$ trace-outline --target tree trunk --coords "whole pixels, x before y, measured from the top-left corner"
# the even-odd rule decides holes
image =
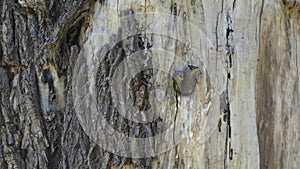
[[[300,105],[299,74],[300,24],[300,0],[260,1],[246,1],[241,2],[234,0],[221,1],[197,0],[177,1],[153,0],[149,1],[63,0],[22,0],[16,1],[2,0],[0,4],[0,39],[0,133],[0,168],[200,168],[278,168],[295,169],[300,167]]]

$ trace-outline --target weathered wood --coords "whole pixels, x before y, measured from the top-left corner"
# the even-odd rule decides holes
[[[264,1],[241,1],[231,0],[213,1],[207,0],[165,1],[161,0],[139,1],[47,0],[2,0],[0,4],[0,93],[0,168],[192,168],[299,168],[300,164],[300,108],[299,72],[300,26],[300,0]],[[129,145],[123,142],[117,148],[103,146],[114,142],[113,137],[98,137],[99,127],[112,128],[127,137],[136,138],[150,138],[163,133],[172,125],[176,128],[168,135],[163,135],[158,144],[163,151],[151,157],[146,156],[147,152],[155,152],[155,144],[150,141],[134,153],[142,158],[124,157],[109,150],[134,149],[136,144]],[[184,96],[174,90],[172,75],[176,72],[182,72],[188,65],[203,66],[201,80],[197,80],[196,88]],[[116,108],[115,101],[131,103],[133,108],[124,113],[126,103]],[[145,111],[150,110],[154,114],[130,114],[134,110]],[[189,136],[180,140],[180,128]],[[160,144],[165,143],[174,146],[170,150]],[[153,102],[152,97],[163,99],[163,102]],[[105,114],[106,123],[97,118]],[[142,64],[148,65],[147,69],[140,71]],[[156,14],[154,19],[149,13]],[[138,123],[138,119],[147,123]],[[190,127],[182,127],[191,123]],[[140,14],[148,13],[147,17]],[[96,104],[97,108],[89,106]],[[99,111],[97,115],[92,110]]]

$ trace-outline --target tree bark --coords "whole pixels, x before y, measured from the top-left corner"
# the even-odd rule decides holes
[[[16,1],[2,0],[0,4],[0,80],[0,168],[281,168],[300,168],[300,122],[299,58],[300,40],[300,0],[256,1],[247,1],[225,0],[219,1],[199,0],[173,1],[155,0],[148,1],[64,0],[20,0]],[[191,65],[198,67],[199,75],[194,75],[188,80],[188,73],[193,73]],[[122,142],[128,138],[138,140],[129,144]],[[116,140],[115,133],[123,133],[121,139]],[[105,135],[98,134],[100,129],[107,129]],[[136,115],[132,112],[143,112]],[[126,109],[130,102],[131,108]],[[195,87],[189,84],[195,82]],[[150,99],[155,98],[160,102]]]

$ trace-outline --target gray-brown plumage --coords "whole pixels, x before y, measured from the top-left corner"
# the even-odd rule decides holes
[[[199,67],[191,65],[189,65],[182,71],[175,71],[174,76],[173,74],[174,81],[173,83],[174,89],[176,92],[183,96],[187,96],[193,93],[194,90],[201,74],[202,74],[202,70]]]

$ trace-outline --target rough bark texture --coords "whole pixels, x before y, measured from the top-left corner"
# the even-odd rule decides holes
[[[0,4],[0,111],[0,168],[165,168],[278,168],[295,169],[300,167],[300,82],[299,62],[300,48],[300,0],[246,1],[226,0],[218,1],[204,0],[166,1],[160,0],[147,1],[117,0],[113,1],[73,0],[2,0]],[[162,38],[161,45],[181,56],[182,60],[192,62],[199,66],[203,62],[210,73],[200,86],[201,90],[211,90],[210,84],[218,89],[214,94],[218,98],[215,107],[210,107],[209,113],[219,115],[212,118],[220,124],[209,126],[212,133],[208,138],[200,131],[204,116],[197,117],[190,131],[190,135],[169,151],[153,157],[134,159],[113,154],[98,146],[93,138],[89,137],[87,130],[80,125],[81,119],[75,113],[72,85],[75,66],[79,59],[87,55],[100,55],[101,63],[96,71],[97,96],[111,126],[134,137],[148,137],[162,132],[164,124],[160,120],[142,125],[123,119],[111,106],[111,92],[107,87],[106,79],[110,77],[110,73],[119,62],[132,51],[143,50],[144,47],[158,44],[140,45],[146,43],[145,37],[134,36],[112,46],[105,41],[121,36],[119,30],[108,26],[108,18],[120,18],[131,13],[142,13],[144,12],[156,12],[165,13],[185,18],[205,34],[213,46],[214,56],[208,51],[203,51],[204,59],[187,57],[185,44]],[[132,95],[138,109],[147,109],[148,90],[142,84],[148,84],[154,72],[150,69],[137,75],[131,83]],[[165,121],[176,124],[176,115],[182,113],[175,92],[168,88],[167,92],[171,99],[168,109],[172,114]],[[185,107],[196,107],[205,100],[211,101],[203,93],[195,91],[197,98],[180,106]],[[177,39],[185,39],[186,35],[180,33],[186,31],[185,26],[171,25],[178,30]],[[146,35],[155,43],[156,35]],[[192,43],[198,44],[193,38],[193,34],[189,34]],[[166,77],[165,86],[169,85],[171,80]],[[100,31],[103,38],[97,39]],[[168,23],[173,20],[164,20],[163,23]],[[127,49],[125,44],[132,44]],[[91,60],[83,60],[88,64]],[[77,74],[81,78],[85,75]],[[124,74],[129,70],[124,69]],[[164,31],[163,26],[160,31]]]
[[[300,164],[300,155],[299,148],[300,102],[299,98],[300,92],[299,87],[299,57],[300,53],[299,49],[300,31],[300,6],[299,1],[284,1],[275,6],[269,3],[265,3],[261,16],[261,21],[259,43],[260,50],[258,58],[256,83],[257,87],[256,96],[256,102],[258,134],[261,164],[261,168],[299,168]]]

